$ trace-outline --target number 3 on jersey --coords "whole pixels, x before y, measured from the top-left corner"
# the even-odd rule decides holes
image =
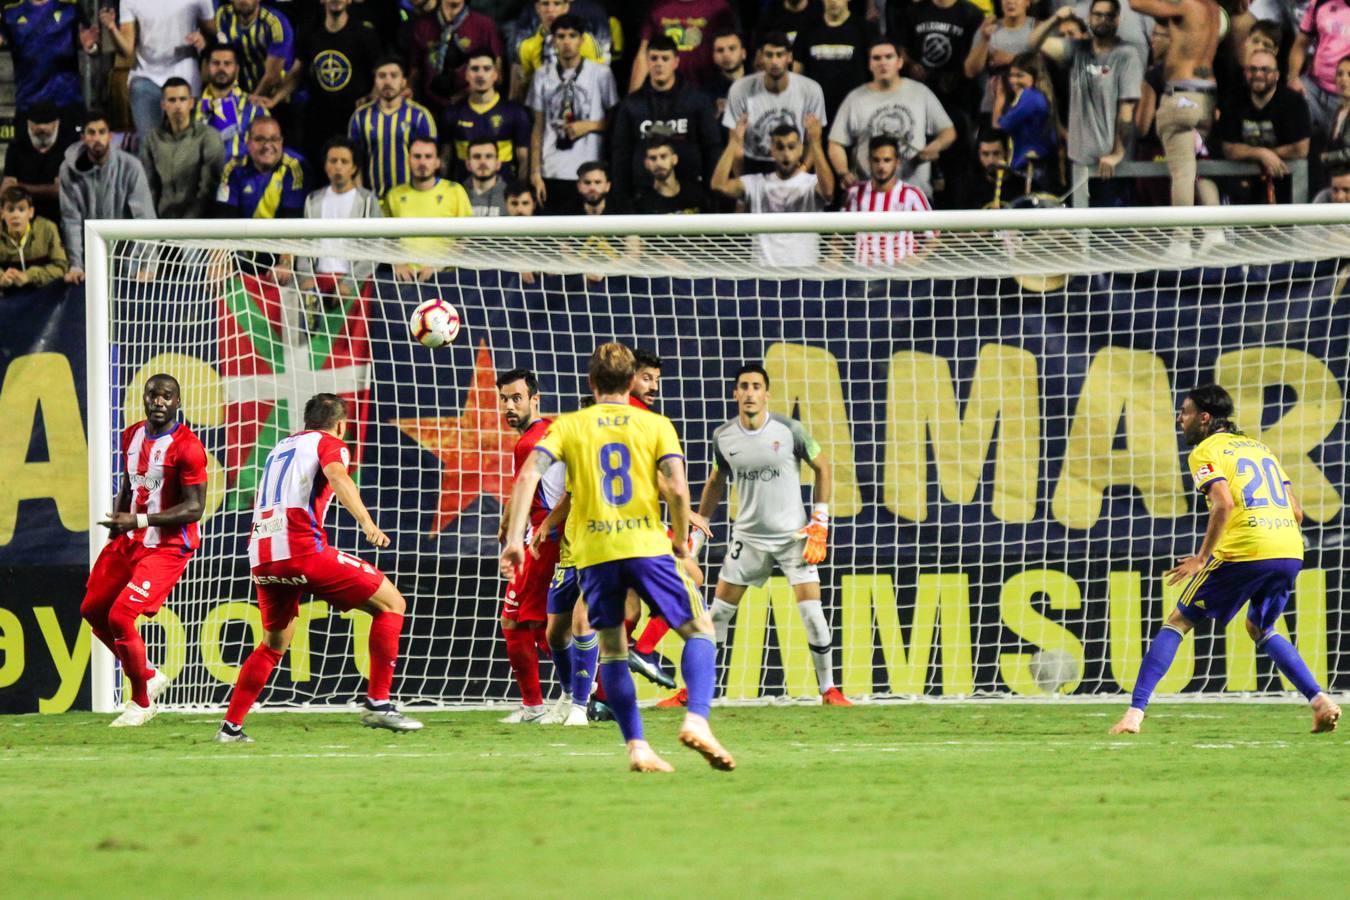
[[[633,498],[633,485],[630,472],[631,456],[628,446],[622,443],[615,442],[603,445],[599,451],[599,465],[602,475],[602,491],[606,501],[609,505],[618,507],[626,504]]]

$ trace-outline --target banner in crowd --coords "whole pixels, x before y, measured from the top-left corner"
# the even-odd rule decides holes
[[[710,471],[710,433],[734,414],[730,380],[741,361],[761,361],[770,373],[772,409],[800,418],[834,464],[830,560],[821,570],[846,692],[904,694],[1039,693],[1030,665],[1037,651],[1062,650],[1079,664],[1069,691],[1128,691],[1148,637],[1176,597],[1160,574],[1198,546],[1205,522],[1173,419],[1181,391],[1215,379],[1235,394],[1238,424],[1273,446],[1305,507],[1308,560],[1285,624],[1324,681],[1350,687],[1342,595],[1348,318],[1336,313],[1340,279],[1334,263],[1265,269],[1077,277],[1055,293],[1031,294],[1010,280],[872,283],[552,277],[523,286],[517,274],[461,270],[413,287],[381,281],[305,323],[294,291],[242,277],[190,310],[140,284],[139,303],[162,302],[162,322],[115,337],[114,425],[138,415],[140,382],[162,368],[184,381],[184,414],[211,454],[205,545],[150,641],[205,704],[222,702],[257,629],[245,559],[247,521],[263,460],[276,439],[300,427],[301,405],[313,390],[332,390],[351,400],[356,422],[348,437],[364,496],[395,545],[382,553],[365,549],[345,513],[329,517],[335,544],[377,563],[413,601],[399,696],[465,703],[501,699],[512,693],[498,634],[497,530],[515,436],[497,413],[495,373],[523,365],[540,373],[546,412],[575,409],[585,391],[586,359],[598,341],[618,337],[664,357],[660,410],[679,425],[695,495]],[[77,292],[47,291],[0,302],[5,366],[0,408],[14,414],[0,440],[0,565],[87,565],[82,307]],[[730,698],[813,693],[814,678],[788,585],[776,578],[744,603],[735,625],[724,689]],[[365,654],[361,617],[340,617],[320,601],[307,607],[305,628],[271,700],[342,702],[359,693]],[[1280,689],[1236,624],[1189,637],[1164,690],[1229,691]],[[407,313],[430,295],[455,303],[465,325],[454,345],[434,352],[408,340]],[[0,593],[0,649],[9,646],[7,609],[27,634],[42,626],[26,600]],[[724,505],[704,565],[714,581],[728,539]],[[9,655],[0,664],[0,699],[15,681]]]

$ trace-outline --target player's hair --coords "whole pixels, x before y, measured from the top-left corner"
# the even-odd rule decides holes
[[[519,196],[523,194],[529,194],[533,200],[538,201],[532,184],[524,179],[518,179],[507,184],[505,191],[505,195],[507,199]]]
[[[335,136],[327,141],[322,148],[321,164],[325,164],[331,149],[347,149],[351,155],[355,167],[359,170],[363,167],[363,155],[360,146],[349,138],[344,136]]]
[[[550,33],[556,35],[559,31],[564,29],[573,31],[580,35],[584,36],[587,32],[585,20],[581,16],[571,13],[567,13],[556,18],[550,26]]]
[[[480,48],[472,50],[465,56],[465,64],[471,63],[474,59],[485,58],[492,60],[495,67],[496,57],[495,55],[486,45]]]
[[[635,371],[646,368],[652,368],[659,371],[662,367],[662,361],[660,357],[653,352],[640,348],[633,348],[633,352],[635,363]]]
[[[1059,23],[1061,27],[1067,23],[1074,23],[1080,31],[1084,33],[1090,33],[1087,23],[1078,15],[1073,14],[1064,17]]]
[[[1257,20],[1252,26],[1248,34],[1249,39],[1252,34],[1260,33],[1265,36],[1275,45],[1276,51],[1280,50],[1284,42],[1282,28],[1279,22],[1271,20]],[[1350,56],[1339,59],[1337,65],[1344,61]]]
[[[160,373],[150,376],[145,383],[145,388],[148,389],[152,383],[159,381],[166,381],[172,383],[176,392],[181,395],[181,386],[175,377],[166,373]]]
[[[898,158],[900,155],[899,140],[893,135],[885,134],[871,136],[868,141],[868,151],[869,155],[879,147],[891,147],[895,152]]]
[[[997,143],[1001,146],[1005,145],[1006,136],[1003,132],[990,128],[980,129],[976,144],[993,143]]]
[[[1225,389],[1216,384],[1205,384],[1191,389],[1185,396],[1190,399],[1197,411],[1210,414],[1212,419],[1208,434],[1222,432],[1241,433],[1231,420],[1234,410],[1234,405],[1231,397]]]
[[[182,77],[174,76],[166,80],[162,86],[161,92],[166,91],[171,88],[184,88],[188,90],[190,98],[192,94],[192,89],[190,83]]]
[[[789,135],[795,135],[800,137],[797,127],[790,123],[784,122],[774,127],[769,134],[771,138],[785,137]]]
[[[662,33],[654,36],[648,41],[647,52],[668,52],[677,54],[678,60],[678,46],[674,40],[668,34]]]
[[[318,393],[309,399],[305,404],[303,417],[304,427],[308,430],[327,430],[331,428],[339,421],[347,417],[347,404],[341,397],[332,393]]]
[[[766,370],[762,365],[755,363],[748,363],[741,366],[738,370],[734,379],[734,383],[738,385],[742,376],[746,374],[759,374],[763,379],[767,390],[770,384],[769,376]]]
[[[1118,15],[1121,11],[1121,3],[1117,0],[1092,0],[1089,4],[1089,13],[1093,5],[1094,7],[1098,2],[1107,3],[1113,8],[1114,13]]]
[[[14,185],[0,192],[0,207],[16,206],[26,202],[32,205],[32,197],[28,190],[18,185]]]
[[[785,32],[778,30],[766,32],[760,41],[760,49],[770,46],[778,47],[786,49],[791,53],[792,45]]]
[[[498,148],[498,142],[493,139],[485,137],[481,137],[469,141],[466,148],[466,153],[470,153],[475,146],[486,145],[492,147],[496,153],[500,156],[500,152]]]
[[[400,73],[406,77],[407,73],[407,67],[405,62],[399,55],[389,54],[378,59],[372,69],[372,73],[387,66],[394,65],[398,66]]]
[[[530,370],[526,368],[515,368],[499,375],[495,382],[498,389],[519,380],[525,381],[528,395],[532,397],[537,395],[539,391],[537,376]]]
[[[623,344],[616,342],[610,342],[598,346],[590,358],[588,372],[591,385],[595,393],[609,395],[626,394],[636,372],[636,364],[633,351]]]
[[[440,150],[440,144],[436,139],[425,135],[421,135],[412,138],[409,143],[409,151],[414,145],[421,144],[429,144],[436,148],[438,154]]]
[[[1328,174],[1329,179],[1350,175],[1350,164],[1342,164],[1329,167]]]
[[[584,163],[579,166],[576,173],[578,181],[592,172],[598,171],[604,174],[607,180],[611,180],[610,169],[608,164],[601,160],[597,160]]]

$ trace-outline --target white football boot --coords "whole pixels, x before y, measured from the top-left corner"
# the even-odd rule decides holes
[[[133,699],[128,699],[121,715],[110,723],[110,727],[139,727],[145,724],[155,717],[158,711],[153,702],[147,707],[140,707]]]
[[[553,725],[564,724],[572,707],[572,696],[566,692],[549,710],[539,724],[544,725]]]
[[[506,717],[499,719],[501,724],[541,724],[548,711],[547,706],[542,704],[535,706],[521,706]]]

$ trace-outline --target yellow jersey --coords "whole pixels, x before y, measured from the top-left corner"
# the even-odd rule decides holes
[[[440,178],[430,190],[418,190],[408,183],[393,187],[384,195],[383,210],[386,217],[434,218],[439,217],[468,217],[473,215],[471,204],[466,191],[460,184]]]
[[[582,568],[616,560],[659,556],[671,553],[671,543],[662,520],[660,496],[657,487],[657,466],[668,457],[685,458],[673,424],[664,416],[623,403],[605,402],[557,417],[534,450],[566,463],[573,501],[565,531],[576,567]]]
[[[1207,504],[1213,505],[1205,490],[1219,480],[1227,481],[1235,506],[1214,550],[1214,557],[1226,561],[1240,561],[1270,559],[1303,559],[1304,545],[1299,526],[1294,517],[1289,495],[1290,480],[1271,451],[1264,443],[1242,434],[1218,433],[1205,439],[1191,451],[1189,463],[1197,490],[1205,492]]]

